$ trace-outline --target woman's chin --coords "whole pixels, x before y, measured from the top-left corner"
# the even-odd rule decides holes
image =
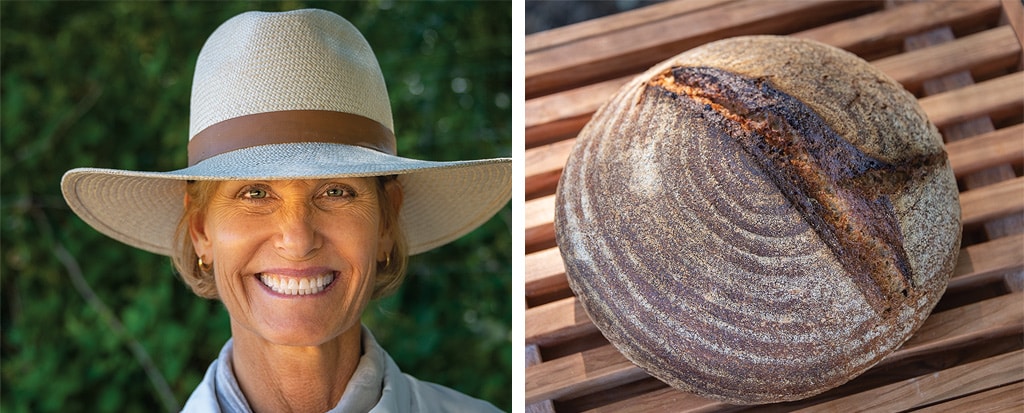
[[[286,346],[319,346],[336,339],[350,329],[335,325],[327,325],[320,323],[311,323],[307,321],[268,320],[250,329],[253,333],[264,341],[270,344]]]

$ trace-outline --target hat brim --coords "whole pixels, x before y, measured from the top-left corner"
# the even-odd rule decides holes
[[[147,172],[93,168],[79,168],[68,171],[61,181],[63,194],[69,206],[87,223],[100,232],[128,245],[158,254],[170,256],[175,253],[175,233],[183,212],[183,202],[186,180],[260,180],[315,179],[396,175],[403,188],[404,198],[399,220],[407,238],[410,254],[422,253],[456,239],[483,224],[511,199],[511,160],[507,158],[445,162],[425,161],[399,157],[356,146],[322,143],[294,143],[251,147],[222,154],[187,168],[168,172]]]

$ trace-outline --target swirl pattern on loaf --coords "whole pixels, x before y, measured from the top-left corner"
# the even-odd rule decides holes
[[[720,41],[684,53],[658,65],[627,84],[597,112],[579,136],[559,183],[555,221],[557,239],[571,287],[601,332],[631,361],[671,386],[728,402],[751,404],[801,399],[840,385],[869,368],[908,339],[939,300],[955,263],[960,237],[958,191],[939,136],[911,94],[876,69],[852,54],[814,42],[774,36],[751,36]]]

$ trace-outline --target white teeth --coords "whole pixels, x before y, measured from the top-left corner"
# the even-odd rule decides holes
[[[306,295],[319,293],[334,280],[334,273],[326,274],[311,278],[295,278],[270,274],[260,274],[259,278],[262,283],[277,293],[288,295]]]

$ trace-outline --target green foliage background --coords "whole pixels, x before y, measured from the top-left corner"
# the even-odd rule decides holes
[[[218,302],[196,298],[175,275],[169,260],[119,244],[88,227],[67,208],[59,192],[60,176],[69,168],[87,166],[141,170],[173,170],[184,166],[191,78],[196,56],[207,36],[223,21],[245,10],[287,10],[312,6],[336,11],[359,27],[376,51],[389,86],[401,155],[422,159],[449,160],[509,156],[511,151],[511,4],[506,2],[412,2],[326,3],[302,2],[4,2],[0,2],[0,76],[2,157],[0,161],[2,325],[2,401],[3,412],[92,411],[154,411],[165,406],[139,360],[140,349],[147,353],[179,405],[184,403],[229,335],[227,314]],[[363,319],[405,372],[490,401],[504,410],[511,410],[511,210],[509,205],[480,229],[447,246],[412,258],[408,280],[397,295],[372,303]],[[74,284],[72,275],[80,272],[88,286]]]

